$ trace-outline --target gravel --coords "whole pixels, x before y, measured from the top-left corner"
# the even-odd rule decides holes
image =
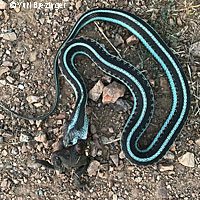
[[[98,97],[95,102],[89,98],[87,109],[90,127],[88,135],[88,145],[86,153],[90,156],[91,160],[87,173],[83,175],[83,179],[88,183],[88,190],[83,192],[75,187],[70,170],[63,174],[45,169],[33,161],[37,158],[50,161],[50,157],[53,150],[53,145],[61,135],[64,122],[69,119],[75,104],[75,96],[71,87],[63,78],[59,76],[61,87],[60,100],[56,111],[44,121],[26,121],[15,117],[0,108],[0,199],[24,200],[29,199],[74,199],[81,200],[85,199],[126,200],[182,199],[186,200],[193,199],[200,199],[199,189],[200,157],[199,126],[200,122],[199,111],[199,79],[200,75],[199,68],[199,42],[200,38],[199,9],[196,5],[183,5],[181,0],[172,2],[160,1],[132,1],[116,1],[112,0],[98,1],[91,0],[65,1],[66,5],[64,9],[34,9],[20,7],[12,8],[4,1],[0,0],[0,100],[10,108],[17,112],[30,117],[39,116],[47,112],[52,106],[55,95],[53,76],[53,60],[57,50],[72,29],[73,25],[84,12],[90,9],[99,7],[116,8],[135,13],[150,24],[162,37],[171,48],[180,61],[190,83],[192,100],[190,115],[182,131],[170,150],[161,161],[151,166],[139,166],[133,165],[125,158],[121,150],[119,139],[134,102],[128,89],[123,89],[123,93],[115,103],[103,104],[102,99]],[[99,22],[98,24],[122,57],[140,69],[152,84],[156,100],[154,116],[145,135],[139,143],[146,148],[168,115],[172,100],[167,80],[159,66],[138,40],[127,31],[118,26],[109,23]],[[102,73],[90,60],[83,56],[79,56],[76,60],[77,69],[83,77],[89,92],[98,81],[107,86],[116,80]],[[103,44],[110,53],[118,55],[98,29],[95,24],[91,23],[79,34],[94,39]]]

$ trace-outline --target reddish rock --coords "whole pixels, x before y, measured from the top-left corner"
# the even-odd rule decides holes
[[[140,41],[139,40],[135,35],[131,35],[129,38],[128,37],[126,41],[127,45],[131,45],[136,44]]]
[[[103,93],[103,97],[102,101],[104,104],[107,103],[115,103],[119,97],[123,97],[126,89],[127,88],[123,85],[114,81],[112,83],[105,87],[104,86]]]

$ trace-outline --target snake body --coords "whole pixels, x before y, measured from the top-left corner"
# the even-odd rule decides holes
[[[178,61],[169,48],[151,26],[135,15],[124,11],[112,9],[95,9],[89,11],[82,15],[73,28],[71,32],[59,49],[55,58],[54,65],[54,73],[56,84],[56,101],[51,111],[42,117],[34,118],[24,118],[27,119],[43,119],[52,113],[56,106],[59,92],[58,77],[58,66],[63,75],[73,88],[76,98],[76,105],[69,122],[65,128],[63,143],[67,147],[69,143],[76,144],[79,139],[86,139],[88,130],[88,122],[86,113],[87,93],[84,82],[75,67],[74,62],[75,55],[83,54],[90,58],[101,70],[122,82],[130,91],[134,100],[134,105],[131,113],[124,127],[121,138],[121,147],[127,159],[133,163],[140,165],[148,165],[156,162],[163,157],[177,137],[183,126],[188,116],[190,105],[190,92],[188,83],[185,75]],[[125,61],[108,53],[104,47],[95,41],[84,38],[75,38],[83,27],[96,20],[101,21],[105,21],[117,24],[125,28],[137,37],[144,45],[162,67],[166,75],[169,82],[173,100],[170,112],[162,126],[149,146],[145,149],[138,148],[138,142],[148,126],[152,117],[154,109],[154,102],[153,93],[150,84],[144,76],[136,67]],[[20,117],[16,112],[12,111],[11,112]]]

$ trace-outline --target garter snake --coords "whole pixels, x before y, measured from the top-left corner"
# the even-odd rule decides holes
[[[87,94],[84,82],[75,67],[74,62],[74,57],[79,54],[84,54],[96,64],[101,70],[122,82],[130,91],[134,100],[134,105],[131,113],[124,127],[121,138],[121,147],[127,159],[133,163],[140,165],[147,165],[152,164],[162,158],[166,152],[167,152],[181,130],[187,118],[190,106],[190,89],[185,75],[178,61],[169,48],[151,26],[135,15],[124,11],[112,9],[95,9],[87,12],[80,17],[67,38],[60,47],[55,57],[54,64],[54,73],[56,89],[56,100],[51,110],[46,114],[40,117],[33,118],[29,118],[22,116],[15,112],[3,106],[2,107],[16,115],[24,119],[39,120],[46,118],[53,112],[56,107],[59,95],[58,72],[59,67],[63,75],[73,88],[76,98],[76,105],[69,122],[65,125],[63,141],[66,148],[69,143],[76,144],[78,139],[87,139],[88,123],[86,112]],[[149,146],[145,149],[138,148],[138,142],[148,126],[152,117],[154,109],[154,99],[152,90],[150,84],[141,72],[136,67],[125,61],[108,53],[104,47],[95,41],[85,38],[75,38],[83,27],[96,20],[101,21],[105,21],[120,25],[136,36],[144,45],[161,66],[165,73],[169,82],[172,95],[172,104],[170,112],[162,126]]]

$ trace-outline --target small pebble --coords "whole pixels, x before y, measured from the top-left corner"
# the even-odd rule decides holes
[[[200,138],[196,140],[195,143],[199,146],[200,146]]]
[[[121,159],[124,159],[125,157],[124,153],[123,152],[122,150],[119,155],[120,160]]]
[[[7,33],[3,34],[3,39],[6,40],[11,41],[15,41],[17,38],[16,34],[13,32],[9,32],[11,33]]]
[[[118,155],[114,154],[115,155],[110,155],[111,160],[112,160],[116,167],[117,166],[119,165],[119,159]]]
[[[77,10],[79,10],[82,4],[82,2],[80,1],[78,1],[75,6]]]
[[[136,44],[140,41],[139,40],[135,35],[131,35],[129,38],[128,37],[126,41],[127,45],[131,46],[130,45]]]
[[[24,134],[25,133],[21,133],[20,138],[20,142],[30,142],[32,140],[32,136]]]
[[[180,163],[185,166],[190,167],[194,167],[195,165],[194,154],[190,152],[188,152],[186,153],[180,157],[178,159],[179,163]]]
[[[9,153],[5,150],[3,150],[1,154],[2,154],[2,156],[6,157],[8,154]]]
[[[0,114],[0,120],[3,120],[5,118],[3,114]]]
[[[142,177],[137,177],[133,180],[137,183],[140,183],[142,181]]]
[[[10,76],[7,76],[6,79],[8,82],[12,83],[16,80]]]
[[[34,106],[38,108],[43,106],[44,105],[40,102],[36,103],[34,103]]]
[[[32,104],[33,103],[37,103],[39,99],[39,97],[35,96],[29,96],[25,99],[29,102],[28,103]]]
[[[95,125],[91,124],[90,128],[90,132],[93,134],[95,134],[97,131]]]
[[[21,91],[22,90],[24,89],[24,85],[19,84],[18,87]]]
[[[115,194],[113,194],[113,200],[118,200],[118,196]]]
[[[174,166],[172,165],[166,165],[168,166],[162,165],[160,163],[159,168],[161,172],[168,171],[173,171],[174,170]]]
[[[0,143],[1,145],[4,141],[4,137],[0,136]]]
[[[189,49],[190,53],[195,57],[200,57],[200,41],[197,42],[192,44]]]
[[[124,44],[124,41],[122,37],[118,34],[115,35],[114,46],[117,47],[121,44]]]
[[[104,85],[101,81],[100,79],[89,92],[88,97],[94,101],[97,101],[101,95],[103,91]]]
[[[2,66],[7,67],[12,67],[13,66],[13,62],[9,61],[4,61],[2,64]]]
[[[182,22],[180,17],[178,17],[177,20],[177,24],[180,26],[182,26]]]
[[[7,6],[7,3],[5,1],[1,0],[0,1],[0,10],[5,10]]]
[[[47,135],[44,133],[40,133],[39,136],[33,138],[38,142],[45,143],[47,142]]]
[[[9,71],[9,68],[7,67],[0,67],[0,77],[5,73]]]
[[[97,160],[93,160],[89,165],[87,171],[89,176],[95,176],[97,172],[100,165],[100,164]]]
[[[20,11],[20,7],[18,6],[17,5],[14,9],[16,13],[19,13]]]
[[[175,156],[172,152],[168,151],[170,152],[166,152],[168,153],[162,158],[169,160],[174,160]]]
[[[30,62],[32,62],[36,61],[37,57],[37,53],[38,52],[34,51],[30,53],[30,57],[29,58]]]

